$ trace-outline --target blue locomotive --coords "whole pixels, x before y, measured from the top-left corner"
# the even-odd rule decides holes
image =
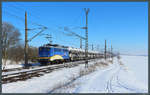
[[[60,63],[65,61],[69,61],[70,57],[69,56],[69,52],[67,48],[68,47],[61,46],[54,44],[55,45],[50,44],[46,44],[46,45],[39,47],[39,56],[38,61],[43,64],[52,63],[56,62],[54,63]]]
[[[84,60],[86,59],[85,56],[85,50],[76,48],[62,46],[55,44],[46,44],[46,45],[39,47],[39,55],[38,59],[39,63],[43,64],[47,64],[60,63],[70,61]],[[101,57],[102,59],[103,55],[98,52],[94,51],[89,51],[88,54],[88,59],[100,58]]]

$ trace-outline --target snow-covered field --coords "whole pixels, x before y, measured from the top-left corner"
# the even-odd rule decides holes
[[[126,66],[127,67],[131,70],[132,70],[132,71],[139,81],[141,81],[147,88],[148,86],[148,56],[122,56],[121,60]]]
[[[115,58],[114,60],[114,64],[104,69],[97,70],[97,71],[86,76],[80,78],[75,81],[71,84],[61,88],[54,91],[52,92],[57,93],[148,93],[148,68],[147,66],[148,62],[147,57],[141,56],[122,56],[122,57],[121,61],[119,61]],[[142,77],[142,81],[141,79],[140,77]]]
[[[147,93],[148,91],[148,57],[140,56],[121,56],[121,61],[116,58],[114,58],[114,60],[113,64],[109,64],[108,66],[102,67],[97,67],[95,71],[87,75],[81,76],[83,77],[78,77],[80,73],[80,71],[84,69],[84,64],[71,68],[63,68],[40,77],[36,77],[25,81],[20,81],[12,83],[4,84],[2,86],[2,92],[5,93]],[[97,60],[97,62],[100,62],[105,60]],[[95,63],[96,62],[90,62],[91,65]]]

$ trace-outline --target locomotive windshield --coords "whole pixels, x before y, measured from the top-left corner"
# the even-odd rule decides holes
[[[39,56],[42,57],[49,57],[50,53],[50,48],[48,47],[40,47],[39,50]]]

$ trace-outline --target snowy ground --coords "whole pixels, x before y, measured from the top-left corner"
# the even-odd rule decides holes
[[[133,72],[134,74],[137,78],[137,79],[143,83],[147,88],[148,86],[148,56],[122,56],[121,60],[123,63],[123,64],[127,65],[125,66],[129,68],[128,69],[132,70],[132,74]]]
[[[2,86],[2,92],[5,93],[47,93],[54,89],[56,87],[62,84],[66,84],[68,82],[74,77],[78,76],[78,75],[80,71],[80,70],[84,69],[85,65],[83,64],[79,64],[81,65],[71,68],[63,68],[56,71],[51,72],[53,73],[46,74],[43,76],[36,78],[38,77],[35,77],[26,81],[20,81],[12,83],[4,84]],[[96,63],[94,62],[89,62],[89,65],[92,64]],[[95,62],[99,62],[104,60],[98,60]]]
[[[10,60],[7,60],[6,63],[6,65],[2,65],[2,70],[5,66],[5,69],[17,68],[22,67],[21,63],[23,62],[18,62],[18,64],[15,64],[17,63]],[[2,60],[2,64],[4,61],[5,60]]]
[[[79,77],[80,71],[84,69],[84,64],[71,68],[65,68],[54,71],[53,72],[37,78],[33,78],[26,81],[21,81],[13,83],[3,84],[2,87],[2,92],[5,93],[147,93],[148,91],[148,57],[140,56],[121,56],[121,60],[119,62],[116,57],[115,59],[114,57],[114,63],[104,67],[97,67],[95,72],[89,74],[81,77]],[[97,62],[100,62],[105,60],[97,60]],[[96,62],[90,62],[91,65],[95,63]]]
[[[86,76],[82,77],[78,79],[72,83],[68,85],[54,91],[52,92],[55,93],[148,93],[148,72],[147,63],[148,65],[147,57],[139,56],[138,57],[134,56],[122,56],[122,60],[118,62],[115,58],[114,60],[114,64],[102,70],[103,69],[97,70],[97,71]],[[142,67],[140,68],[135,68],[137,67]],[[139,78],[142,77],[142,80]],[[130,68],[130,69],[128,68],[129,66]],[[143,74],[140,73],[142,72]]]

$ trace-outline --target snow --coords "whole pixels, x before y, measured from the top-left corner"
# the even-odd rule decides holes
[[[22,67],[22,65],[20,64],[9,64],[11,65],[6,65],[5,69],[18,68]],[[2,67],[3,69],[3,64]]]
[[[131,71],[132,69],[132,73],[134,73],[134,74],[137,78],[139,81],[143,82],[146,86],[147,88],[148,86],[148,56],[122,56],[121,60]]]
[[[114,58],[113,63],[105,67],[97,67],[95,72],[82,76],[83,77],[78,77],[81,69],[82,70],[83,70],[85,65],[81,64],[75,67],[69,68],[62,68],[40,77],[34,77],[34,78],[23,81],[13,82],[15,83],[2,84],[2,92],[5,93],[148,93],[148,57],[142,56],[123,56],[125,55],[121,56],[121,61],[116,58]],[[96,62],[89,62],[90,66]],[[105,60],[98,60],[96,61],[98,62],[104,61]],[[72,78],[77,78],[75,79],[72,82]]]
[[[79,64],[81,65],[71,68],[66,68],[60,69],[56,71],[54,71],[48,74],[46,74],[43,76],[37,78],[35,77],[31,79],[29,79],[26,81],[20,81],[12,83],[4,84],[2,84],[2,92],[5,93],[47,93],[51,91],[52,89],[58,85],[66,83],[73,77],[74,77],[79,74],[80,70],[84,68],[86,66],[83,64]],[[93,62],[89,62],[89,66],[91,64],[93,64]],[[102,60],[100,60],[95,61],[98,62]]]
[[[6,63],[6,65],[3,64],[2,66],[2,70],[5,65],[5,69],[18,68],[22,67],[21,62],[18,62],[18,64],[15,64],[17,63],[10,60],[7,60]],[[2,60],[2,64],[4,61],[5,60]]]
[[[143,75],[136,72],[139,72],[148,73],[147,68],[146,70],[147,66],[148,63],[147,58],[143,57],[144,56],[139,57],[135,56],[122,56],[122,60],[120,61],[118,61],[115,57],[114,62],[114,64],[110,64],[110,66],[104,69],[100,69],[95,72],[88,75],[82,77],[78,79],[69,85],[53,91],[53,93],[148,93],[148,83],[144,85],[144,81],[148,80],[148,74],[141,76]],[[135,64],[137,65],[138,63],[138,61],[140,65],[146,65],[146,66],[142,66],[141,68],[133,69],[133,68],[136,68]],[[135,75],[142,77],[143,81],[140,81],[140,78]],[[123,63],[125,64],[120,64],[120,62]],[[124,61],[124,60],[128,60],[129,61]],[[136,74],[134,73],[135,71],[136,73]],[[126,67],[128,66],[129,68]],[[132,72],[132,68],[133,70]],[[129,63],[126,63],[127,62]],[[136,63],[133,63],[134,62]],[[140,63],[141,61],[141,64]]]
[[[17,71],[4,72],[2,72],[2,75],[8,75],[16,73],[20,73],[32,70],[43,69],[44,69],[48,67],[55,67],[57,65],[50,65],[48,66],[44,66],[38,67],[40,66],[35,66],[33,67],[35,68],[31,67],[28,69],[24,69]],[[64,64],[59,64],[59,66],[62,65]]]

